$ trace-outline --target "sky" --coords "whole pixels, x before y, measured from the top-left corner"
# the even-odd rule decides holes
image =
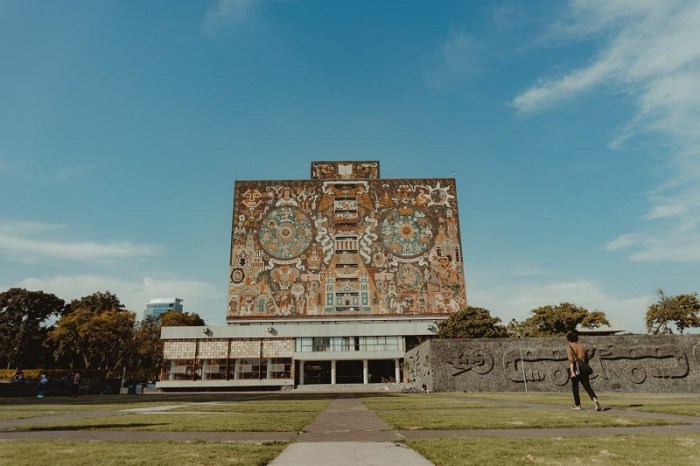
[[[47,291],[67,301],[101,291],[110,291],[141,318],[145,303],[154,297],[183,297],[186,311],[199,313],[209,325],[225,324],[234,180],[309,179],[311,160],[379,160],[382,178],[456,177],[468,301],[505,321],[526,319],[534,308],[566,301],[606,313],[614,329],[644,332],[644,314],[660,288],[668,295],[700,291],[700,13],[698,1],[667,0],[335,1],[320,0],[76,1],[0,0],[0,291],[13,287]]]

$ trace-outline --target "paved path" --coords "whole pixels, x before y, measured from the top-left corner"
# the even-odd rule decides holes
[[[169,408],[186,406],[182,404],[139,408],[117,411],[88,411],[77,413],[59,413],[49,416],[14,420],[0,421],[0,440],[32,439],[37,440],[102,440],[143,441],[283,442],[289,442],[289,446],[272,462],[270,466],[297,466],[330,462],[337,466],[426,466],[432,463],[397,441],[449,437],[467,438],[489,436],[517,438],[581,436],[585,435],[598,436],[624,434],[700,432],[700,417],[652,413],[618,409],[605,409],[600,415],[627,416],[683,422],[688,424],[671,426],[535,429],[443,430],[394,431],[351,393],[340,393],[314,421],[300,432],[148,432],[126,431],[97,431],[81,429],[50,429],[38,431],[16,431],[11,429],[28,425],[48,422],[55,423],[114,415],[120,412],[163,413]],[[507,401],[502,404],[534,408],[570,410],[565,406],[560,407],[533,403]]]

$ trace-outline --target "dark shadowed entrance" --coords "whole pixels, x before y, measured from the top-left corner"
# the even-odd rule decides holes
[[[363,365],[362,361],[336,361],[336,383],[341,384],[363,383]]]

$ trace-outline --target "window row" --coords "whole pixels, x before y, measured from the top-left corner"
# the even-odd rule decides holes
[[[296,339],[296,352],[320,352],[365,351],[397,351],[402,350],[402,337],[396,336],[381,336],[377,337],[304,337]]]
[[[293,377],[293,366],[291,358],[242,358],[238,359],[174,359],[165,361],[161,380],[167,381],[188,380],[238,380],[253,379],[257,380],[270,379],[289,379]]]

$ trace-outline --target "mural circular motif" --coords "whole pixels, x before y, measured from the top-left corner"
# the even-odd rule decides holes
[[[448,199],[448,193],[443,189],[437,188],[430,191],[430,196],[432,203],[438,205],[442,205],[446,203]]]
[[[232,282],[237,284],[242,282],[245,277],[245,274],[243,270],[239,268],[237,268],[232,270],[231,275],[231,280]]]
[[[263,250],[273,258],[285,260],[297,257],[307,249],[313,239],[313,230],[311,221],[300,209],[292,207],[280,207],[268,213],[261,223],[259,230],[259,241]]]
[[[421,255],[432,246],[434,239],[431,222],[426,214],[420,210],[408,206],[390,210],[381,222],[381,244],[389,252],[399,257],[406,258],[412,258]]]

